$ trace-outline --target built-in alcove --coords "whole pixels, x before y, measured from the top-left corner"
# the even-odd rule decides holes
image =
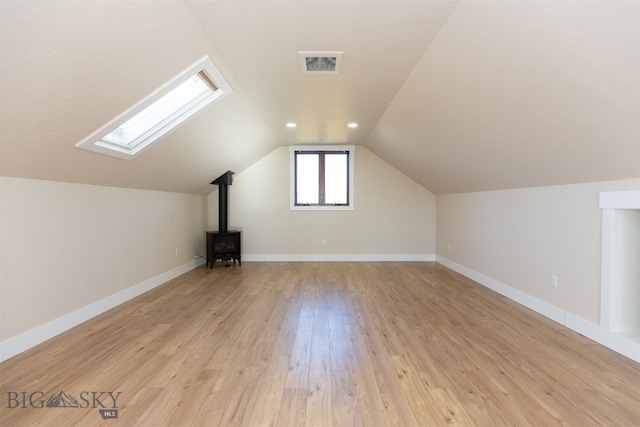
[[[636,344],[640,342],[640,191],[621,191],[600,193],[600,207],[602,211],[602,261],[600,326],[606,331],[617,335]]]

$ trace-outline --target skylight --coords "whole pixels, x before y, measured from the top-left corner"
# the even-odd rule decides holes
[[[205,57],[144,100],[78,144],[77,147],[125,159],[132,159],[162,137],[217,100],[228,94],[233,90],[209,58]]]

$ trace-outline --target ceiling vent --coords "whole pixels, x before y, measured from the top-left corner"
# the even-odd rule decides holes
[[[342,65],[343,52],[313,51],[299,51],[298,55],[302,73],[305,74],[340,74]]]

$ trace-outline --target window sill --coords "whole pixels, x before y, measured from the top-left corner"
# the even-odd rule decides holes
[[[354,210],[353,205],[347,206],[333,206],[329,205],[325,206],[298,206],[292,205],[289,210],[306,211],[343,211]]]

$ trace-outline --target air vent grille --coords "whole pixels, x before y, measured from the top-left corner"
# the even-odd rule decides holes
[[[298,52],[300,67],[301,65],[301,72],[305,74],[339,74],[341,71],[343,52],[328,52],[324,51],[320,52],[314,51],[303,51]]]

